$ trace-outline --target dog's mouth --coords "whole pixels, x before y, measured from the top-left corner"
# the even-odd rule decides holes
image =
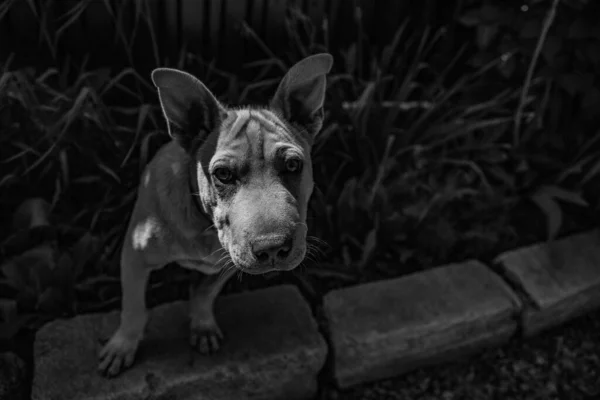
[[[237,269],[245,273],[252,275],[260,275],[275,272],[291,271],[300,265],[305,256],[305,251],[302,247],[298,247],[291,250],[291,253],[286,261],[282,262],[261,262],[255,257],[239,254],[239,255],[234,252],[230,252],[231,260]]]

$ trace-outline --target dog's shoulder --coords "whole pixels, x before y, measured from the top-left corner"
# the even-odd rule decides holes
[[[189,195],[189,191],[188,187],[189,183],[189,157],[181,147],[174,140],[161,147],[156,154],[148,164],[142,174],[138,190],[138,198],[143,201],[147,200],[160,203],[166,201],[175,200],[180,204],[188,199]],[[157,204],[151,206],[156,209]]]
[[[139,183],[137,196],[140,208],[149,212],[160,214],[163,208],[160,204],[171,198],[178,196],[185,197],[184,190],[186,182],[186,170],[184,170],[184,165],[186,161],[186,154],[173,140],[160,148],[155,155],[146,166],[143,172]]]
[[[146,167],[142,177],[142,186],[158,186],[163,185],[167,182],[175,180],[178,181],[186,178],[187,172],[186,168],[190,159],[186,152],[174,141],[171,141],[160,148]]]
[[[157,265],[175,261],[185,261],[193,264],[195,268],[207,273],[219,272],[210,265],[215,262],[216,251],[220,246],[215,233],[207,230],[212,223],[205,216],[199,215],[193,201],[189,180],[190,156],[173,140],[160,148],[142,173],[138,191],[138,197],[131,219],[128,233],[132,249],[143,252],[148,263]]]

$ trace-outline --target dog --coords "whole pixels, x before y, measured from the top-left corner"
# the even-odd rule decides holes
[[[239,271],[250,274],[292,270],[302,262],[307,250],[307,207],[314,186],[310,151],[315,137],[323,125],[326,77],[334,63],[331,54],[323,53],[306,57],[291,67],[282,79],[268,105],[234,108],[222,104],[201,81],[186,72],[161,67],[151,72],[151,79],[156,88],[171,140],[160,149],[144,170],[121,252],[120,265],[122,304],[119,327],[100,351],[98,369],[102,375],[113,378],[132,365],[147,322],[145,293],[150,272],[173,262],[183,267],[201,272],[202,279],[190,284],[190,345],[201,354],[212,354],[222,345],[223,335],[214,317],[213,302],[230,276]]]

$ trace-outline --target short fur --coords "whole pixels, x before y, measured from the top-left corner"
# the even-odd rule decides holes
[[[205,355],[218,350],[223,336],[214,318],[213,303],[228,278],[236,271],[259,274],[275,270],[291,270],[300,264],[306,253],[306,218],[308,202],[313,190],[312,166],[310,153],[314,135],[321,129],[327,75],[333,63],[329,54],[318,54],[303,59],[291,68],[280,83],[268,107],[246,107],[234,109],[225,106],[196,78],[184,72],[165,68],[155,70],[152,74],[172,141],[160,149],[144,171],[121,254],[122,309],[120,326],[100,352],[99,371],[108,376],[115,376],[132,364],[147,321],[145,291],[150,272],[172,262],[203,273],[203,280],[190,286],[190,344]]]

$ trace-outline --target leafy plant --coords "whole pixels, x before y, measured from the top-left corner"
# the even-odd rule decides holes
[[[587,203],[582,197],[583,187],[592,177],[564,180],[565,175],[574,178],[575,168],[582,172],[585,167],[577,164],[590,162],[571,158],[582,146],[589,149],[595,142],[594,132],[599,120],[596,110],[600,105],[600,89],[597,78],[600,49],[600,31],[593,22],[598,8],[598,4],[584,0],[561,1],[557,0],[548,2],[535,0],[523,2],[488,1],[473,1],[459,19],[464,25],[475,29],[477,50],[469,62],[476,67],[499,55],[502,61],[488,78],[520,89],[521,97],[515,108],[515,119],[512,136],[517,173],[522,175],[521,184],[531,199],[547,215],[548,237],[553,239],[559,231],[562,218],[561,207],[553,200],[559,198],[564,202],[586,207]],[[520,148],[539,149],[536,153],[518,150]],[[563,158],[547,156],[562,151]],[[561,145],[569,150],[560,150]]]

